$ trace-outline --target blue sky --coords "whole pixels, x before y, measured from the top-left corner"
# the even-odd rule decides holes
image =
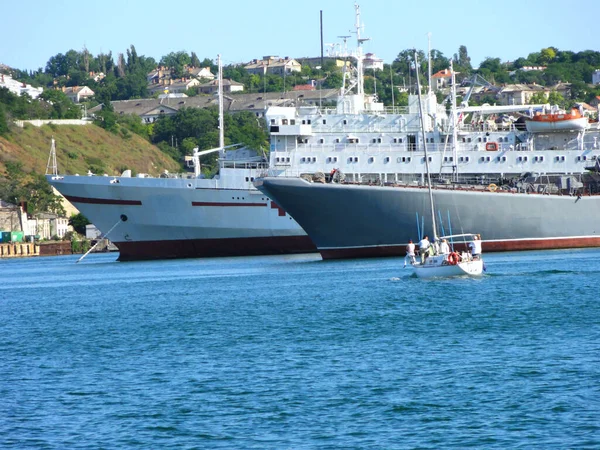
[[[213,1],[168,1],[108,0],[83,2],[68,0],[34,0],[22,5],[8,0],[0,0],[0,8],[3,12],[0,51],[0,62],[19,69],[34,69],[44,66],[50,57],[70,49],[81,50],[85,47],[93,54],[112,51],[114,58],[133,44],[139,55],[151,56],[158,60],[167,53],[182,50],[213,59],[221,52],[225,64],[244,62],[267,55],[298,57],[320,55],[319,11],[323,10],[324,43],[340,42],[337,36],[348,35],[354,24],[354,0],[316,0],[265,2],[243,0]],[[597,29],[600,7],[600,0],[580,0],[570,3],[563,0],[524,0],[519,2],[461,1],[372,0],[360,2],[364,36],[372,38],[365,45],[365,51],[372,52],[389,64],[401,50],[409,48],[427,49],[427,33],[431,32],[432,47],[450,58],[464,44],[475,67],[487,57],[497,57],[509,61],[550,46],[563,50],[600,50],[600,39]],[[12,5],[12,12],[7,13],[7,5]]]

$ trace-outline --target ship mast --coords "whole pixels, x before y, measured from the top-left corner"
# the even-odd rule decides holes
[[[421,94],[421,88],[419,76],[419,63],[416,49],[414,50],[415,68],[416,72],[417,86],[419,109],[419,113],[421,124],[421,130],[424,149],[425,161],[427,176],[427,181],[430,204],[431,211],[432,225],[433,236],[434,242],[437,238],[436,221],[435,219],[434,206],[431,181],[427,148],[427,143],[425,133],[425,128],[424,117]]]
[[[360,97],[364,95],[364,82],[363,63],[362,44],[370,38],[362,38],[361,35],[360,8],[360,7],[356,2],[355,4],[356,18],[355,27],[357,38],[357,48],[356,52],[357,68],[357,93]]]
[[[217,58],[218,62],[218,91],[219,113],[219,149],[220,147],[219,155],[220,159],[224,157],[224,149],[225,145],[224,138],[224,129],[223,96],[223,78],[221,57],[220,53]]]

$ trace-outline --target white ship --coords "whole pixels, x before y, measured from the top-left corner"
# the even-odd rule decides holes
[[[221,135],[219,174],[212,179],[200,178],[199,157],[203,152],[195,153],[195,173],[187,175],[164,175],[158,178],[121,176],[87,176],[48,174],[48,181],[69,200],[119,248],[121,260],[269,254],[315,251],[315,247],[299,225],[275,203],[254,188],[253,180],[267,172],[267,161],[245,149],[232,151],[224,148]],[[363,88],[363,62],[360,11],[356,5],[356,21],[357,49],[350,55],[355,63],[353,70],[345,73],[343,87],[334,107],[298,104],[290,107],[270,107],[265,114],[270,134],[270,154],[268,174],[278,176],[300,176],[382,184],[424,185],[426,173],[422,139],[420,133],[418,96],[410,95],[408,107],[386,107],[373,95],[366,95]],[[434,93],[428,92],[423,101],[429,162],[435,183],[465,177],[485,185],[495,186],[496,181],[526,173],[581,173],[600,156],[599,130],[578,130],[543,134],[518,130],[513,124],[503,126],[484,119],[491,114],[529,110],[532,106],[473,107],[447,112],[445,106],[437,104]],[[471,120],[472,126],[458,120],[470,114],[478,114],[483,120]]]

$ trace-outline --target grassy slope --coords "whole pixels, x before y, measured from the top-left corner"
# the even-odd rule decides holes
[[[26,171],[34,171],[41,174],[45,173],[51,144],[51,138],[55,137],[58,171],[62,174],[86,174],[90,166],[90,157],[100,161],[108,175],[118,175],[127,167],[135,173],[148,173],[156,176],[166,169],[170,172],[179,172],[180,168],[178,164],[144,139],[134,134],[125,140],[120,134],[113,134],[91,124],[84,126],[44,126],[39,128],[27,124],[24,129],[12,127],[8,140],[0,136],[0,174],[6,174],[4,161],[20,161]]]

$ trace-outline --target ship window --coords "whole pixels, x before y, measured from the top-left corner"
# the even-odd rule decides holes
[[[466,138],[462,138],[462,142],[465,143],[466,142]]]
[[[556,156],[555,159],[555,161],[560,161],[560,156]]]
[[[331,158],[329,157],[326,158],[326,163],[330,163],[331,162]]]
[[[480,136],[478,139],[478,142],[482,142],[482,138]]]
[[[306,120],[302,120],[302,124],[306,124]]]
[[[448,157],[444,157],[444,162],[448,162]]]
[[[404,158],[402,158],[398,157],[397,159],[397,163],[403,162],[404,160]]]
[[[389,163],[390,159],[389,157],[385,157],[384,159],[384,163]]]
[[[317,160],[316,156],[315,158],[314,156],[312,159],[312,162],[316,162]]]
[[[325,118],[324,120],[323,118],[322,123],[325,125],[327,123]]]
[[[561,161],[565,161],[565,156],[561,156]]]
[[[466,156],[465,159],[466,162],[470,161],[469,160],[469,156]]]
[[[340,139],[338,138],[336,138],[334,142],[336,143],[340,143]]]
[[[480,162],[481,162],[485,161],[485,157],[480,157]]]
[[[295,125],[295,120],[293,119],[290,120],[290,125]]]
[[[338,160],[337,156],[336,158],[335,156],[333,159],[334,162],[337,162]]]
[[[472,138],[468,138],[467,141],[468,142],[472,142]]]
[[[372,163],[374,162],[374,158],[373,157],[369,157],[368,162],[368,163]]]
[[[345,125],[348,123],[346,118],[345,120],[344,118],[343,123]]]
[[[406,161],[409,162],[411,161],[411,157],[406,157]]]
[[[309,119],[307,120],[307,124],[311,125],[309,124],[311,124],[311,120]]]
[[[486,157],[486,159],[488,162],[491,161],[491,157],[487,156],[489,157]]]
[[[358,162],[359,158],[358,160],[358,157],[354,157],[354,162]]]
[[[483,139],[483,142],[487,142],[487,138],[485,136]]]
[[[399,143],[403,143],[403,139],[401,137],[399,140]]]
[[[524,156],[523,159],[524,161],[528,161],[528,157],[526,156]]]
[[[288,162],[290,162],[290,158],[288,157],[286,158],[286,162],[290,163]]]
[[[286,119],[282,119],[282,125],[286,125],[288,124],[288,120]]]
[[[319,139],[319,143],[323,144],[324,143],[324,139]]]
[[[502,156],[501,160],[504,162],[506,161],[506,156]]]
[[[305,158],[303,156],[300,160],[301,163],[304,163],[305,162]]]
[[[275,125],[274,124],[276,123],[275,119],[271,119],[271,124]]]
[[[249,177],[245,177],[246,182],[250,181],[249,180]]]
[[[353,159],[354,158],[350,157],[348,159],[348,163],[352,163]]]

